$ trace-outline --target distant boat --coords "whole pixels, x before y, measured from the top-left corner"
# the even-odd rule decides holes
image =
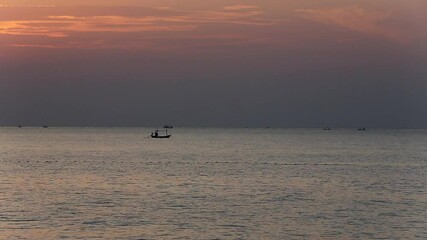
[[[360,128],[357,130],[362,131],[366,131],[366,128]]]
[[[161,131],[157,130],[155,132],[151,133],[151,138],[169,138],[173,135],[172,134],[168,134],[168,131],[167,130],[163,131],[165,132],[163,135],[159,133]]]
[[[43,128],[47,128],[49,127],[45,125],[44,127],[43,125]]]
[[[326,127],[328,128],[323,128],[323,130],[331,130],[333,129]]]
[[[171,125],[164,125],[163,128],[167,129],[171,129],[174,127]]]
[[[20,126],[19,124],[18,128],[22,128],[21,124]]]

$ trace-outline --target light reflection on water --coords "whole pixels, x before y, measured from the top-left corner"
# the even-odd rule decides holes
[[[419,130],[392,131],[378,130],[363,132],[348,130],[321,131],[315,130],[269,129],[174,129],[172,139],[151,139],[147,137],[152,129],[59,129],[1,128],[0,136],[0,239],[7,239],[204,239],[423,239],[427,238],[427,197],[425,189],[427,164],[427,131]]]

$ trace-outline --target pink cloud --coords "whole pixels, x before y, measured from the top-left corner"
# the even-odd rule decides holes
[[[356,5],[350,7],[327,9],[311,9],[297,10],[296,12],[307,19],[328,25],[332,25],[359,32],[375,37],[386,39],[398,43],[405,44],[411,42],[411,37],[402,30],[387,25],[385,22],[393,18],[393,12],[389,11],[383,11],[368,9]]]

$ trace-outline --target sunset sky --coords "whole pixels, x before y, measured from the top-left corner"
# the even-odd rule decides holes
[[[190,0],[0,0],[0,125],[103,126],[161,126],[166,123],[181,126],[255,127],[357,127],[380,128],[427,128],[427,0]]]

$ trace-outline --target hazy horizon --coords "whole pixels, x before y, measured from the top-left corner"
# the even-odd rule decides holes
[[[305,129],[310,130],[354,130],[354,131],[363,129],[367,131],[372,130],[372,131],[379,130],[427,130],[427,128],[390,128],[372,127],[370,128],[365,126],[343,127],[320,126],[306,127],[297,127],[275,126],[221,126],[205,125],[203,126],[172,126],[172,128],[168,128],[168,131],[172,132],[176,129],[250,129],[257,130],[266,129],[264,130],[273,129],[278,129],[301,130]],[[107,128],[137,128],[156,129],[165,130],[166,128],[163,128],[164,125],[142,126],[132,126],[110,125],[88,126],[82,126],[48,125],[1,125],[0,128],[27,128],[31,129],[48,128],[59,128],[57,129],[66,128]]]

